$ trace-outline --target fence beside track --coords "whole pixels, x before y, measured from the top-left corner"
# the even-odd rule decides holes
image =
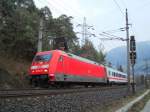
[[[55,94],[38,96],[30,97],[31,96],[25,97],[14,97],[4,98],[0,98],[0,112],[16,111],[21,112],[43,112],[47,111],[52,112],[86,112],[94,108],[99,107],[103,105],[113,101],[114,100],[119,99],[127,95],[127,88],[125,87],[121,87],[121,86],[117,88],[105,89],[93,89],[89,88],[85,91],[79,92],[72,91],[71,93]],[[142,85],[141,87],[136,87],[141,89],[136,89],[139,90],[143,89]]]

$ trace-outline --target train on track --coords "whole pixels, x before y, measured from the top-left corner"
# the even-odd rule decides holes
[[[40,84],[47,83],[50,85],[55,85],[60,84],[58,85],[69,84],[73,84],[71,83],[87,85],[104,84],[126,84],[127,82],[127,74],[111,68],[98,63],[81,57],[77,56],[73,54],[69,53],[59,50],[52,50],[50,51],[38,52],[35,56],[33,60],[30,68],[29,71],[30,82],[33,84]]]

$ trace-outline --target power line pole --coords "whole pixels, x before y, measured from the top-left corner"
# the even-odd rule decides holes
[[[149,70],[148,65],[148,60],[146,58],[145,63],[146,76],[148,76],[148,68]]]
[[[82,30],[81,32],[76,32],[82,35],[82,44],[84,44],[87,38],[87,36],[92,36],[96,35],[89,32],[87,31],[90,29],[94,30],[93,26],[89,26],[86,22],[86,17],[83,18],[83,23],[81,24],[76,25],[79,26],[83,29]]]
[[[51,15],[48,8],[46,7],[45,7],[41,9],[40,12],[40,20],[39,27],[38,40],[37,50],[38,52],[42,51],[42,45],[43,33],[45,22],[45,21],[49,20],[50,15]]]
[[[130,53],[129,44],[129,30],[128,17],[128,12],[126,8],[126,35],[127,49],[127,68],[128,82],[128,91],[130,91],[130,63],[129,54],[130,56],[129,51]]]
[[[145,81],[145,85],[147,89],[148,87],[148,81],[147,83],[148,75],[148,61],[149,60],[145,59],[145,74],[146,72]]]
[[[85,43],[86,35],[86,18],[84,16],[83,20],[82,29],[82,42]]]
[[[41,17],[40,20],[39,31],[38,42],[37,51],[40,52],[42,51],[42,44],[43,30],[43,17]]]
[[[101,34],[99,35],[103,36],[108,37],[110,38],[100,38],[98,39],[109,40],[117,40],[126,41],[127,47],[127,69],[128,83],[128,91],[127,92],[131,91],[130,90],[130,57],[129,59],[130,55],[130,48],[129,33],[129,29],[128,16],[128,12],[126,8],[126,16],[125,14],[126,25],[125,29],[126,31],[126,39],[125,39],[121,37],[116,36],[108,33],[104,32]],[[119,29],[123,31],[125,31],[123,29],[125,28],[121,28]]]

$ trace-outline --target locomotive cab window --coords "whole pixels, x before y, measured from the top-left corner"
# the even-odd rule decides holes
[[[37,55],[35,56],[33,61],[36,62],[47,62],[51,60],[52,56],[52,54],[43,54],[41,55]]]

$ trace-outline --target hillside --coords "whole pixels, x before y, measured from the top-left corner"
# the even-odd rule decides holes
[[[65,37],[68,43],[67,46],[68,44],[69,51],[74,52],[72,53],[77,54],[94,61],[100,62],[104,62],[105,58],[104,54],[101,50],[97,50],[91,40],[87,39],[84,44],[80,46],[78,37],[77,36],[75,31],[74,30],[73,23],[72,21],[73,17],[65,14],[61,14],[61,15],[57,17],[53,17],[53,15],[50,8],[46,6],[39,9],[36,5],[35,5],[33,0],[1,0],[0,3],[1,8],[0,13],[0,69],[0,88],[23,87],[29,86],[28,85],[25,79],[26,75],[27,77],[27,72],[32,59],[37,51],[37,45],[41,40],[42,44],[42,51],[45,51],[50,50],[54,48],[53,43],[53,37],[60,38]],[[40,35],[42,39],[37,40]],[[59,46],[58,42],[56,47],[60,47],[60,44]],[[42,33],[39,32],[39,29],[43,29],[41,31]],[[48,41],[52,40],[51,42]]]
[[[148,62],[146,63],[150,64],[150,53],[149,55],[150,47],[150,41],[143,41],[145,42],[141,42],[137,43],[137,49],[136,47],[137,51],[137,58],[136,63],[137,61],[136,65],[136,69],[138,69],[138,73],[139,72],[143,72],[146,61],[147,60]],[[124,46],[120,46],[122,47],[118,47],[113,49],[107,53],[106,59],[107,61],[112,63],[113,66],[123,65],[125,68],[126,64],[126,61],[127,63],[126,58],[126,47]],[[139,70],[140,67],[141,70]]]
[[[26,78],[27,74],[30,63],[30,62],[12,57],[0,54],[0,89],[4,89],[17,88],[24,88],[29,87],[28,83],[28,79],[27,81]]]

